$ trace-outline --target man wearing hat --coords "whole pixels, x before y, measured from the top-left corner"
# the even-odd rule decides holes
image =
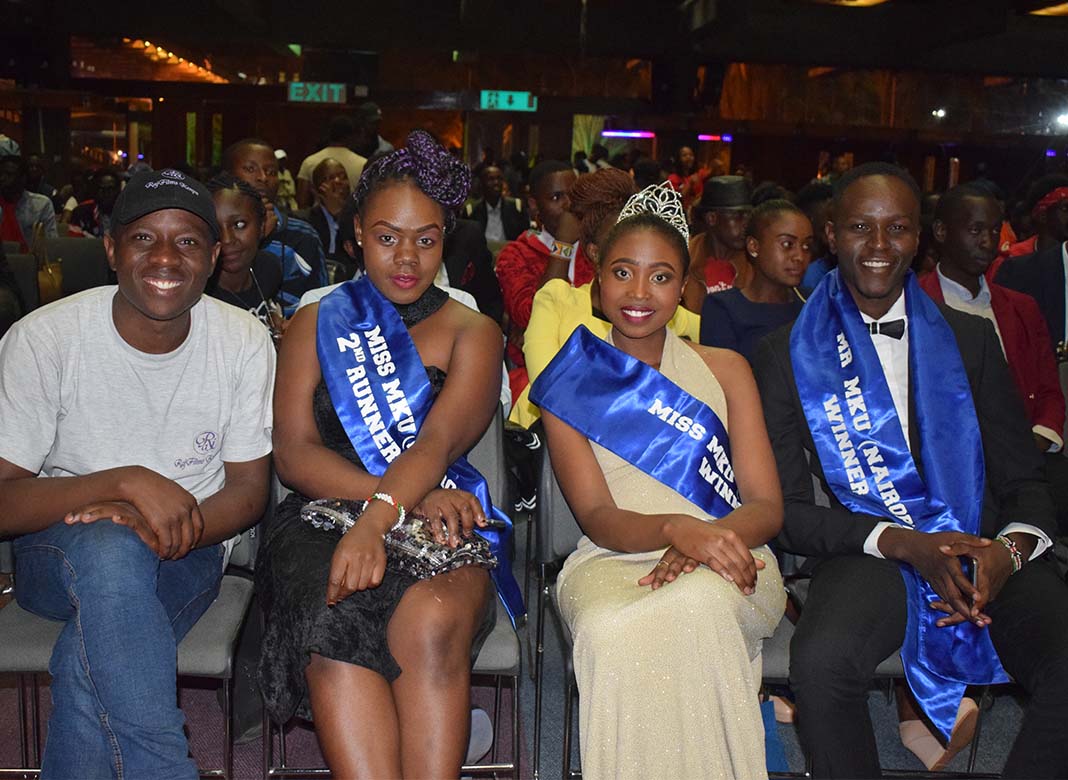
[[[64,624],[50,660],[52,707],[42,768],[43,777],[197,778],[176,701],[176,646],[215,598],[232,539],[262,514],[268,490],[274,350],[266,330],[247,312],[201,295],[221,249],[212,198],[201,184],[175,170],[136,173],[117,200],[104,246],[119,285],[88,290],[37,310],[17,322],[0,343],[0,536],[15,536],[16,598],[23,609]]]
[[[751,206],[749,182],[742,176],[716,176],[706,180],[702,196],[694,212],[694,220],[704,225],[704,231],[690,239],[691,262],[689,271],[690,279],[684,294],[684,305],[692,311],[699,312],[706,294],[744,285],[751,271],[745,255],[745,231]]]

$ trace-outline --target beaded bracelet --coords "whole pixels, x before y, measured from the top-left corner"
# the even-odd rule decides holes
[[[1004,545],[1009,551],[1012,562],[1013,570],[1013,574],[1017,573],[1023,567],[1023,559],[1018,547],[1012,539],[1004,535],[999,535],[996,539]]]
[[[397,510],[398,516],[397,524],[403,523],[406,516],[406,512],[404,507],[396,502],[396,501],[390,494],[382,492],[376,492],[366,500],[368,504],[375,499],[386,503],[393,507]]]
[[[551,254],[570,261],[575,255],[577,243],[575,244],[569,244],[556,240],[551,251]]]

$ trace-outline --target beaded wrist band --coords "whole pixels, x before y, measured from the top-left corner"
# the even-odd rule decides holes
[[[550,253],[556,256],[570,261],[575,255],[577,243],[575,244],[569,244],[556,240]]]
[[[404,507],[396,502],[396,501],[390,494],[382,492],[376,492],[366,500],[368,504],[374,500],[378,500],[388,504],[396,509],[398,514],[397,524],[403,523],[406,516],[406,512]]]
[[[1010,538],[1004,535],[1001,535],[995,538],[1008,549],[1012,562],[1013,570],[1013,574],[1017,573],[1023,567],[1023,558],[1015,542]]]

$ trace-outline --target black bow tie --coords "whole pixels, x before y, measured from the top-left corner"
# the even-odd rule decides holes
[[[896,339],[901,339],[905,331],[905,319],[897,319],[884,322],[873,322],[869,323],[869,329],[872,334],[881,334]]]

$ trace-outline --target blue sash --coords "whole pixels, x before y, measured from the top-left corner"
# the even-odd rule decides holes
[[[317,322],[317,351],[324,381],[342,425],[368,473],[382,476],[392,461],[413,444],[435,398],[417,350],[393,305],[365,277],[343,284],[320,301]],[[488,542],[499,564],[491,573],[499,595],[513,622],[525,612],[521,593],[511,568],[512,524],[509,517],[491,503],[486,479],[462,456],[448,468],[440,485],[445,488],[466,490],[477,497],[486,515],[504,524],[503,528],[476,529]]]
[[[593,335],[585,326],[579,326],[531,387],[530,398],[534,404],[556,416],[594,442],[611,451],[718,519],[740,506],[731,460],[729,442],[725,427],[714,411],[655,369]]]
[[[926,481],[920,477],[905,437],[875,348],[852,295],[833,270],[809,298],[791,333],[790,351],[798,392],[827,482],[836,498],[850,511],[884,517],[920,532],[956,531],[979,535],[984,489],[983,448],[971,392],[954,334],[933,302],[923,293],[910,270],[903,287],[908,318],[909,372]],[[900,564],[907,591],[907,628],[901,652],[909,685],[933,724],[948,738],[966,685],[1008,682],[987,631],[967,622],[942,629],[935,622],[944,615],[928,607],[938,596],[910,565]]]

